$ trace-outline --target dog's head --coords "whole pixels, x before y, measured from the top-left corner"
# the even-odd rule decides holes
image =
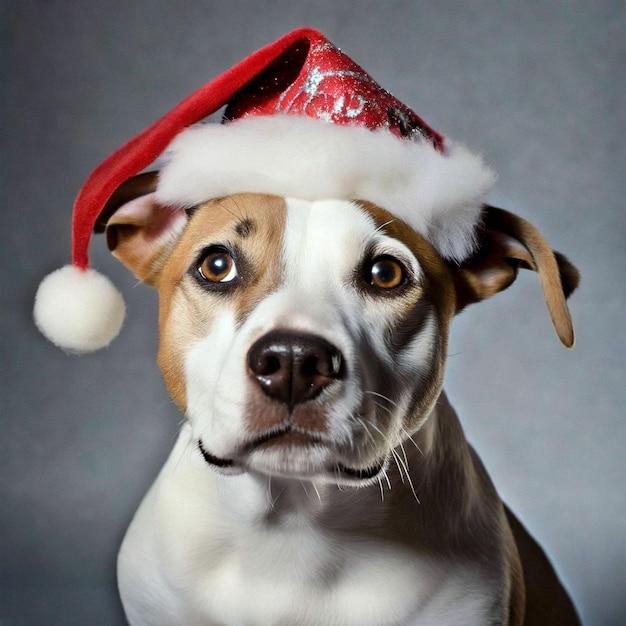
[[[553,252],[535,228],[510,213],[485,206],[477,252],[461,266],[443,259],[421,235],[380,207],[360,201],[326,200],[312,202],[258,194],[241,194],[208,201],[189,211],[160,207],[153,192],[156,176],[146,174],[125,184],[112,199],[105,216],[108,246],[138,277],[158,289],[160,300],[160,364],[169,392],[190,422],[196,443],[209,464],[223,472],[248,471],[275,475],[325,478],[334,482],[358,484],[370,481],[382,471],[396,445],[423,426],[441,391],[450,322],[461,309],[511,285],[520,266],[537,271],[557,333],[566,345],[573,345],[573,332],[565,299],[577,284],[577,272],[565,258]]]

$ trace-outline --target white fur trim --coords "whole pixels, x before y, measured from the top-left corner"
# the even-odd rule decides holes
[[[201,124],[183,131],[172,143],[165,154],[156,197],[166,204],[193,206],[209,199],[241,192],[265,193],[309,200],[330,199],[371,201],[405,221],[430,241],[444,257],[461,262],[474,248],[474,232],[485,196],[495,178],[479,157],[460,145],[448,144],[442,154],[427,141],[400,140],[386,129],[373,131],[360,127],[345,127],[305,117],[279,116],[251,117],[224,124]]]
[[[109,279],[92,269],[82,270],[72,265],[67,265],[47,276],[40,285],[35,298],[34,313],[35,323],[43,334],[57,346],[67,351],[77,353],[88,353],[106,346],[118,335],[125,316],[125,306],[122,297]]]

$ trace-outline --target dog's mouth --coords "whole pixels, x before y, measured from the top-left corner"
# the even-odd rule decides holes
[[[357,469],[348,467],[342,464],[337,464],[336,468],[338,473],[344,477],[349,479],[353,479],[357,481],[368,481],[378,476],[383,470],[385,463],[385,459],[381,459],[379,462],[365,469]]]
[[[257,437],[245,444],[235,458],[224,458],[216,456],[207,450],[202,441],[198,439],[198,447],[206,463],[213,468],[224,473],[230,473],[248,469],[258,470],[257,464],[250,464],[249,460],[250,455],[265,456],[270,459],[266,472],[286,476],[292,475],[299,478],[305,475],[312,477],[320,474],[339,478],[345,481],[358,483],[372,480],[382,472],[387,460],[383,458],[364,468],[352,467],[343,463],[329,463],[320,466],[308,464],[308,458],[311,453],[325,449],[328,444],[321,435],[305,432],[289,426],[285,426]]]
[[[236,468],[245,464],[244,459],[254,453],[275,450],[295,450],[323,444],[323,440],[321,436],[286,425],[267,432],[245,443],[238,452],[235,458],[222,458],[212,454],[206,448],[200,439],[198,445],[204,459],[209,465],[222,469]]]

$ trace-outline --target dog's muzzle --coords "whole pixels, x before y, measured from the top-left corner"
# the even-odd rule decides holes
[[[248,456],[271,450],[282,450],[277,458],[282,459],[272,471],[300,474],[308,472],[307,467],[315,468],[318,461],[309,467],[306,459],[315,451],[332,444],[327,431],[324,391],[331,392],[326,401],[332,397],[331,387],[337,387],[348,378],[348,368],[341,350],[320,336],[283,330],[270,331],[256,340],[249,349],[246,358],[248,377],[264,399],[253,413],[253,424],[244,443],[231,460],[212,455],[199,440],[199,448],[206,463],[227,473],[247,464]],[[336,460],[324,468],[323,472],[357,482],[371,479],[382,471],[386,459],[383,455],[373,465],[363,468],[352,468]],[[323,470],[319,466],[314,472]]]

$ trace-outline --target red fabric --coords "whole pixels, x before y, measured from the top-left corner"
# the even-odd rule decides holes
[[[327,121],[333,124],[364,127],[373,130],[384,127],[389,129],[400,138],[430,141],[436,149],[443,150],[443,137],[431,129],[410,109],[375,82],[369,74],[326,39],[322,34],[309,31],[306,41],[301,41],[237,93],[230,102],[225,115],[227,119],[236,119],[250,115],[267,115],[282,114],[304,116]]]
[[[92,172],[78,194],[73,211],[72,263],[82,269],[88,268],[88,246],[93,226],[102,208],[119,185],[145,168],[159,156],[178,133],[228,104],[224,120],[232,120],[251,115],[268,115],[281,114],[307,116],[337,124],[363,126],[373,130],[385,126],[400,138],[430,141],[436,149],[443,150],[443,137],[428,127],[416,114],[381,87],[360,67],[334,46],[317,30],[302,27],[254,53],[189,96],[173,109],[113,153]]]
[[[80,191],[74,205],[72,223],[72,263],[82,269],[88,268],[88,246],[92,228],[103,206],[120,184],[146,167],[160,155],[175,136],[183,129],[220,109],[240,89],[299,39],[320,36],[314,29],[303,28],[291,32],[275,42],[259,50],[193,93],[160,119],[115,151],[90,174]]]

